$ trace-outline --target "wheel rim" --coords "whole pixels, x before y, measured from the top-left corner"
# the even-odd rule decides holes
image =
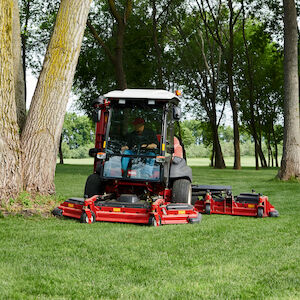
[[[86,213],[86,223],[89,223],[89,219]],[[91,215],[91,223],[93,223],[93,215]]]
[[[155,217],[153,217],[152,222],[153,226],[156,227],[158,226],[157,222]]]

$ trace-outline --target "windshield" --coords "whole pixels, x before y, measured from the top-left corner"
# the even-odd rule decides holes
[[[111,108],[110,127],[107,137],[106,150],[107,157],[104,166],[103,176],[109,178],[127,178],[143,180],[158,180],[160,177],[160,164],[156,162],[155,158],[160,152],[160,139],[162,127],[163,107],[154,107],[149,105],[135,104],[130,104],[125,107],[117,106]]]

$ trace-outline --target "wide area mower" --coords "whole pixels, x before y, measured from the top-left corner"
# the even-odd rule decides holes
[[[169,91],[160,90],[127,89],[123,91],[113,91],[108,93],[94,102],[94,112],[96,124],[96,135],[95,148],[90,149],[90,155],[94,157],[94,172],[88,178],[85,185],[84,198],[70,198],[54,209],[53,214],[76,218],[85,223],[91,223],[97,221],[104,221],[145,224],[156,226],[167,224],[196,223],[201,222],[201,215],[192,204],[192,171],[183,157],[183,150],[178,139],[174,134],[180,118],[179,97]]]
[[[209,214],[221,214],[245,216],[249,216],[261,218],[264,217],[278,217],[279,213],[269,201],[267,196],[257,193],[253,189],[252,193],[242,193],[237,196],[233,196],[231,186],[221,186],[199,185],[197,186],[193,186],[193,198],[192,202],[194,205],[196,210],[202,213]]]
[[[199,223],[202,217],[201,213],[212,214],[210,213],[261,217],[278,216],[278,211],[269,203],[268,197],[252,192],[233,197],[231,187],[192,185],[192,171],[183,156],[183,148],[178,138],[180,113],[178,96],[170,92],[162,90],[127,89],[123,91],[112,91],[94,101],[94,119],[96,123],[95,148],[90,149],[89,155],[94,157],[94,172],[87,179],[84,192],[84,198],[71,198],[65,201],[53,211],[53,215],[77,218],[84,223],[99,221],[147,224],[155,226],[170,224]]]

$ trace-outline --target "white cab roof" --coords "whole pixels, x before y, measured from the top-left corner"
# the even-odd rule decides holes
[[[165,90],[151,89],[126,89],[122,91],[120,90],[111,91],[103,96],[108,98],[129,99],[151,99],[170,100],[175,99],[179,100],[179,99],[175,94]]]

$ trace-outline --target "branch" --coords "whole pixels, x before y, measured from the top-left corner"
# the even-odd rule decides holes
[[[130,16],[132,12],[133,2],[132,0],[128,0],[126,4],[124,16],[124,24],[126,24],[128,19]]]
[[[108,0],[108,5],[109,3],[110,10],[115,19],[116,19],[117,23],[122,24],[123,24],[123,20],[124,21],[121,17],[117,10],[115,5],[115,1],[113,0]],[[129,2],[131,0],[127,1]]]
[[[91,21],[87,20],[87,26],[89,27],[90,31],[95,39],[98,43],[105,51],[109,58],[113,64],[115,63],[115,59],[111,53],[110,49],[107,46],[102,38],[97,34],[96,30],[90,22]]]

